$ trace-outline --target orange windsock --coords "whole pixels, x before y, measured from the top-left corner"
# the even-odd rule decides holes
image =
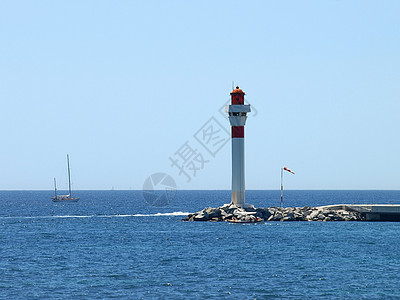
[[[296,174],[294,172],[286,167],[284,167],[284,170],[289,172],[293,174]]]

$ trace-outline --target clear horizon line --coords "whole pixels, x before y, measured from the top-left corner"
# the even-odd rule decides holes
[[[285,189],[285,191],[400,191],[400,189],[362,189],[358,188],[350,189],[343,189],[325,188],[323,189]],[[74,193],[81,191],[144,191],[144,189],[79,189],[74,191]],[[0,189],[0,192],[5,191],[47,191],[54,192],[54,189]],[[176,189],[176,191],[232,191],[229,189]],[[280,191],[279,187],[278,189],[248,189],[245,191]],[[66,189],[59,189],[56,191],[69,191]],[[159,190],[150,190],[153,191],[166,191],[163,189]]]

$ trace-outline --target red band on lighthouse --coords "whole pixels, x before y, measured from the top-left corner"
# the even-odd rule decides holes
[[[244,126],[232,126],[232,138],[244,138]]]

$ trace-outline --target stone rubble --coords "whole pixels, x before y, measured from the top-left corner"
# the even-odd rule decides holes
[[[183,221],[230,221],[235,219],[241,221],[253,221],[261,219],[265,221],[365,221],[365,215],[357,211],[347,210],[343,208],[309,207],[310,206],[300,207],[289,207],[283,208],[279,207],[259,208],[250,205],[245,208],[239,207],[233,204],[226,204],[217,208],[208,207],[194,214],[189,214]]]

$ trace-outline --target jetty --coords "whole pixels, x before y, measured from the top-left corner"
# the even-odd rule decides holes
[[[211,221],[215,222],[224,221],[238,223],[257,223],[261,221],[400,221],[400,204],[395,205],[373,204],[343,204],[314,207],[307,206],[303,207],[289,207],[283,208],[283,177],[284,171],[295,174],[292,170],[286,167],[281,168],[281,207],[257,208],[245,202],[245,166],[244,131],[248,113],[252,112],[249,104],[244,103],[245,92],[237,86],[230,94],[231,98],[231,104],[225,107],[231,127],[232,163],[232,179],[231,202],[217,208],[209,207],[193,214],[190,214],[183,220],[188,221]]]
[[[334,205],[324,206],[321,208],[332,209],[344,209],[350,211],[356,211],[360,213],[365,217],[365,221],[400,221],[400,204],[342,204],[340,205]]]
[[[303,207],[279,207],[257,208],[252,205],[246,205],[243,207],[230,203],[216,208],[208,207],[196,213],[187,216],[183,221],[209,221],[214,222],[238,220],[250,222],[262,219],[265,221],[400,221],[400,204],[342,204],[314,207],[307,206]]]

